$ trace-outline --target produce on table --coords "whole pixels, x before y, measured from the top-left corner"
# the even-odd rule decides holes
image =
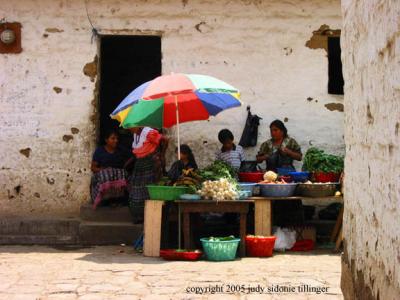
[[[302,169],[305,171],[314,172],[326,172],[341,173],[344,168],[344,156],[338,156],[330,154],[327,154],[322,150],[315,147],[312,147],[307,150],[303,160],[303,165]]]
[[[213,200],[217,201],[228,200],[234,200],[239,198],[239,194],[237,189],[235,185],[226,178],[221,178],[218,180],[213,181],[209,180],[203,182],[201,190],[198,191],[198,194],[205,198],[207,200]]]
[[[220,241],[229,241],[237,239],[232,235],[231,236],[225,237],[211,237],[210,236],[209,241],[219,242]]]
[[[193,170],[195,169],[189,168],[191,169],[183,170],[182,175],[174,184],[174,186],[186,186],[190,188],[191,193],[196,193],[196,192],[201,186],[202,178]]]
[[[182,173],[181,177],[179,177],[177,181],[173,181],[167,177],[162,177],[160,181],[156,184],[158,185],[165,186],[185,186],[189,188],[190,188],[189,194],[190,193],[194,194],[201,186],[202,178],[191,168],[192,169],[183,170]]]
[[[218,180],[222,178],[230,179],[236,181],[237,174],[234,168],[222,161],[216,160],[210,165],[203,169],[198,172],[198,175],[204,180]]]
[[[275,172],[271,171],[267,171],[264,175],[264,181],[275,182],[277,180],[278,176]]]
[[[281,177],[280,176],[278,181],[278,174],[272,171],[267,171],[264,175],[264,180],[258,183],[261,184],[287,184],[287,182]]]

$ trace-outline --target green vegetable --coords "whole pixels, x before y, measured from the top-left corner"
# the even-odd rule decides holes
[[[306,153],[303,160],[303,165],[302,169],[305,171],[314,172],[328,172],[341,173],[344,168],[344,156],[338,156],[330,154],[327,154],[322,150],[315,147],[310,147]]]
[[[230,241],[235,239],[235,238],[232,234],[231,236],[225,237],[211,237],[210,236],[209,241],[216,241],[214,242],[223,241]]]
[[[203,169],[198,172],[198,175],[203,178],[201,179],[204,181],[209,180],[213,181],[218,180],[222,178],[226,178],[230,182],[237,186],[237,173],[235,169],[228,164],[222,161],[216,160],[210,165]]]

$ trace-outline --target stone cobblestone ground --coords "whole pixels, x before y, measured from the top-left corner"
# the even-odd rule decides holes
[[[20,299],[24,300],[37,299],[79,299],[84,300],[105,299],[154,300],[173,299],[242,299],[246,300],[267,299],[343,299],[339,285],[340,281],[340,256],[326,251],[307,253],[294,253],[276,254],[271,258],[245,258],[231,262],[169,262],[156,258],[147,258],[135,253],[130,247],[117,246],[67,249],[63,248],[56,249],[42,246],[1,246],[0,251],[0,299]],[[311,287],[328,287],[327,292],[322,294],[310,293],[283,293],[261,294],[255,288],[277,287],[296,288],[300,285]],[[195,288],[217,287],[224,292],[196,294]],[[237,293],[228,293],[229,286],[239,289]]]

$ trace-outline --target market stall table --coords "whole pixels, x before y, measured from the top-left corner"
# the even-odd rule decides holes
[[[240,215],[240,239],[241,239],[239,252],[241,257],[245,256],[245,244],[247,216],[249,209],[249,204],[253,202],[252,200],[227,200],[219,201],[207,200],[191,201],[183,200],[174,201],[179,205],[179,211],[183,216],[184,247],[187,249],[191,249],[193,246],[193,242],[191,238],[190,217],[190,213],[208,213],[212,212],[217,213],[236,213]],[[180,221],[180,214],[179,218]]]
[[[293,200],[308,200],[322,202],[327,202],[333,200],[333,199],[338,202],[343,202],[343,197],[329,196],[331,197],[315,197],[317,198],[299,196],[285,197],[270,197],[259,196],[255,197],[251,197],[247,200],[254,201],[255,206],[254,211],[255,231],[255,235],[270,236],[272,233],[272,222],[273,218],[272,213],[272,201]]]
[[[247,220],[246,216],[250,203],[255,203],[254,212],[255,235],[270,236],[272,233],[272,202],[284,200],[308,200],[317,201],[322,203],[334,200],[338,202],[343,202],[343,197],[328,197],[314,198],[298,196],[294,197],[251,197],[247,200],[227,201],[212,201],[198,200],[200,201],[182,201],[184,200],[175,201],[181,208],[182,212],[186,211],[186,218],[184,215],[184,232],[185,248],[187,247],[190,236],[189,226],[190,222],[188,214],[194,212],[200,212],[195,210],[201,210],[201,212],[233,212],[240,213],[241,217],[240,232],[241,237],[244,241]],[[144,255],[149,256],[158,257],[160,250],[161,231],[162,209],[165,201],[157,200],[148,200],[145,202],[144,235]],[[241,243],[241,249],[244,249],[244,243]]]

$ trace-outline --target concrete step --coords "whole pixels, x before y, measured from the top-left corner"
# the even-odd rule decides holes
[[[76,235],[79,226],[80,220],[73,218],[69,219],[61,218],[56,219],[43,217],[42,218],[16,217],[2,217],[0,220],[0,234],[9,234],[32,235]]]
[[[103,222],[131,222],[132,218],[128,207],[126,206],[110,207],[112,206],[104,207],[98,207],[95,209],[93,209],[91,204],[85,204],[81,206],[80,213],[80,217],[82,221]]]
[[[59,219],[45,218],[9,217],[0,217],[0,244],[25,244],[29,245],[36,244],[45,244],[49,245],[56,244],[77,244],[80,220],[78,219]]]
[[[132,222],[104,222],[82,221],[79,227],[79,243],[83,245],[110,245],[121,244],[132,245],[135,240],[142,234],[143,230],[143,224],[132,224]]]
[[[0,245],[70,245],[77,244],[78,237],[77,235],[73,236],[51,235],[0,235]]]

